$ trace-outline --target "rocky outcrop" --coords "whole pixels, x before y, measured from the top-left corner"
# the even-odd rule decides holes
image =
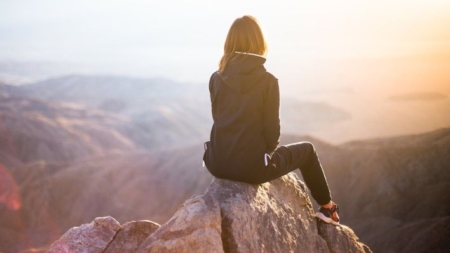
[[[132,223],[125,224],[122,228],[110,218],[96,218],[93,223],[69,230],[60,240],[54,243],[48,252],[137,252],[141,253],[188,252],[204,253],[243,252],[357,252],[366,253],[371,252],[369,248],[360,242],[358,238],[351,229],[343,225],[335,226],[319,222],[314,218],[312,205],[304,185],[293,172],[271,182],[258,185],[253,185],[227,180],[215,179],[203,195],[197,195],[186,201],[169,221],[154,231],[158,225],[154,224],[145,233],[125,232],[127,227],[140,227]],[[97,219],[108,220],[108,224],[115,224],[101,227]],[[119,245],[117,249],[112,249],[114,245]],[[120,246],[129,243],[133,246]],[[78,248],[69,247],[76,244]],[[101,232],[94,232],[101,228]],[[99,248],[104,245],[103,251]]]
[[[80,252],[101,253],[113,239],[116,233],[120,228],[120,224],[114,219],[110,217],[100,217],[97,218],[89,224],[85,224],[79,227],[75,227],[67,231],[61,238],[61,239],[54,243],[47,252],[49,253]]]
[[[135,252],[145,239],[159,227],[159,224],[149,221],[140,221],[128,222],[121,226],[118,221],[111,217],[107,216],[108,217],[99,217],[95,219],[91,223],[83,225],[79,227],[75,227],[67,231],[59,240],[52,244],[47,253],[72,253],[76,252],[91,253],[107,253],[130,252]]]
[[[342,226],[331,226],[322,222],[318,223],[318,231],[320,236],[326,241],[330,253],[349,252],[371,252],[368,246],[364,245],[365,244],[360,243],[358,238],[355,234],[349,227],[341,225]]]
[[[117,233],[113,240],[106,249],[103,253],[116,253],[131,252],[135,252],[146,238],[154,232],[160,225],[156,223],[149,221],[135,221],[131,222],[128,222],[121,226],[120,230]]]
[[[141,246],[138,252],[180,252],[194,252],[223,253],[222,233],[221,224],[222,220],[220,206],[218,202],[210,196],[203,197],[195,197],[186,201],[172,218],[145,241]]]

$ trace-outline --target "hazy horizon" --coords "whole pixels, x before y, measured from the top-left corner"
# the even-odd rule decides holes
[[[264,30],[269,46],[267,68],[290,86],[298,81],[298,74],[314,74],[309,80],[319,73],[324,62],[338,63],[371,60],[415,58],[427,58],[433,61],[450,62],[450,1],[373,1],[369,2],[351,1],[341,4],[330,1],[309,2],[281,1],[269,4],[263,1],[228,1],[222,4],[216,4],[203,0],[193,2],[177,1],[140,1],[126,2],[117,0],[107,1],[64,1],[46,0],[37,2],[8,0],[0,2],[0,60],[63,63],[82,66],[98,72],[143,77],[165,77],[179,81],[202,82],[209,79],[209,74],[215,70],[220,57],[227,31],[234,19],[245,14],[251,14],[258,18]]]
[[[310,102],[325,103],[351,113],[352,119],[326,129],[317,129],[313,134],[327,140],[342,141],[342,132],[358,138],[364,138],[423,132],[450,125],[450,23],[450,2],[444,1],[348,1],[344,4],[331,1],[302,2],[298,1],[279,1],[275,3],[262,1],[229,1],[219,4],[204,0],[192,2],[178,1],[64,1],[46,0],[37,2],[8,0],[0,4],[0,79],[33,81],[33,77],[52,77],[68,74],[110,75],[143,78],[164,78],[183,83],[206,84],[212,72],[216,70],[228,29],[235,18],[247,14],[257,16],[264,31],[269,47],[266,68],[279,79],[280,91],[283,96]],[[417,98],[410,100],[391,100],[403,96]],[[434,94],[443,99],[427,99],[428,94]],[[20,76],[28,70],[29,76]]]

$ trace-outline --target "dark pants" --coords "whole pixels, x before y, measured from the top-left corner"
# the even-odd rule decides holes
[[[319,205],[324,205],[330,202],[331,198],[329,187],[317,154],[313,145],[309,142],[300,142],[283,146],[279,146],[274,152],[267,166],[264,163],[264,157],[261,156],[260,165],[253,168],[249,168],[245,170],[241,170],[237,173],[230,174],[228,170],[219,171],[209,168],[206,152],[205,151],[204,159],[208,169],[215,177],[256,184],[264,183],[276,179],[293,171],[296,169],[300,169],[304,180],[307,186],[310,190],[312,196]],[[205,150],[209,147],[209,142],[205,142]]]
[[[304,180],[307,186],[310,190],[312,196],[319,205],[325,205],[331,200],[331,196],[327,181],[317,154],[313,144],[309,142],[300,142],[278,147],[274,152],[268,166],[264,166],[258,174],[257,179],[260,183],[267,182],[280,177],[298,168],[301,172]]]

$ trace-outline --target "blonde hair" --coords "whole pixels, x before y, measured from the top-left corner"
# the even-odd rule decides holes
[[[236,19],[231,26],[228,33],[224,46],[224,53],[219,63],[219,73],[223,72],[227,65],[234,56],[235,51],[236,52],[257,54],[260,55],[265,55],[267,51],[267,45],[264,36],[256,18],[249,15],[244,16]]]

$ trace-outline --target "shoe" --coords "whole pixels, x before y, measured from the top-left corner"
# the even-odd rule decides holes
[[[333,201],[333,205],[329,210],[328,208],[320,207],[318,212],[316,213],[316,217],[323,221],[323,222],[335,225],[339,225],[339,218],[336,219],[338,220],[333,220],[333,213],[339,213],[339,207]]]

